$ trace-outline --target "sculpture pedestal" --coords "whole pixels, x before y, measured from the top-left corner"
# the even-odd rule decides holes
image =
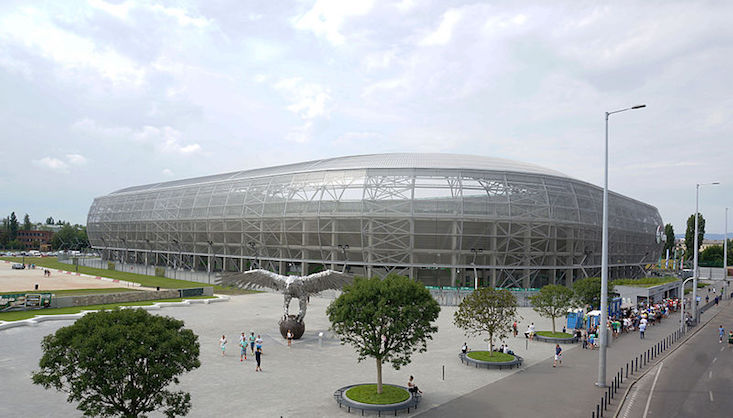
[[[287,333],[289,329],[293,335],[293,339],[297,339],[301,338],[305,330],[305,326],[303,322],[298,322],[295,315],[289,315],[287,319],[281,319],[279,322],[279,326],[280,332],[283,338],[287,338]]]

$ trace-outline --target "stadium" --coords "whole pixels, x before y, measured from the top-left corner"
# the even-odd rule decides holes
[[[87,227],[91,245],[101,251],[105,259],[200,272],[241,271],[257,266],[283,274],[306,274],[328,268],[348,271],[360,275],[385,275],[391,272],[407,275],[428,285],[449,286],[473,285],[475,272],[481,286],[536,288],[552,283],[570,285],[576,279],[599,275],[601,259],[602,188],[532,164],[473,155],[398,153],[341,157],[126,188],[95,199],[88,214]],[[661,250],[660,232],[663,222],[656,207],[612,192],[609,196],[609,277],[639,277],[647,264],[656,262]]]

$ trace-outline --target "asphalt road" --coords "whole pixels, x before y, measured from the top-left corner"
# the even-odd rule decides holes
[[[724,308],[696,334],[689,339],[678,349],[651,370],[631,391],[627,402],[619,416],[624,418],[687,417],[733,417],[733,344],[728,344],[726,336],[721,344],[718,338],[718,327],[722,324],[727,334],[733,327],[733,307],[727,299]]]

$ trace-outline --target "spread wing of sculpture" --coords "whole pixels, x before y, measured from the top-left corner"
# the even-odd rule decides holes
[[[223,273],[220,284],[245,288],[266,287],[282,292],[284,296],[284,313],[280,323],[280,331],[284,338],[289,330],[293,333],[295,339],[299,339],[304,331],[304,318],[306,314],[308,299],[310,295],[331,289],[341,290],[343,286],[352,282],[353,276],[349,274],[328,270],[304,276],[284,276],[262,269],[257,269],[239,273]],[[289,306],[293,297],[299,300],[299,311],[297,315],[289,315]]]

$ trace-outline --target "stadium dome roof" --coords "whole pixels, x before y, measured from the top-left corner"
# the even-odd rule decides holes
[[[130,187],[113,192],[112,194],[142,191],[195,184],[239,179],[263,177],[286,174],[326,171],[367,169],[447,169],[510,172],[544,175],[566,178],[570,177],[563,173],[532,164],[505,159],[488,157],[476,155],[433,153],[385,153],[338,157],[256,169],[247,170],[215,175]]]

